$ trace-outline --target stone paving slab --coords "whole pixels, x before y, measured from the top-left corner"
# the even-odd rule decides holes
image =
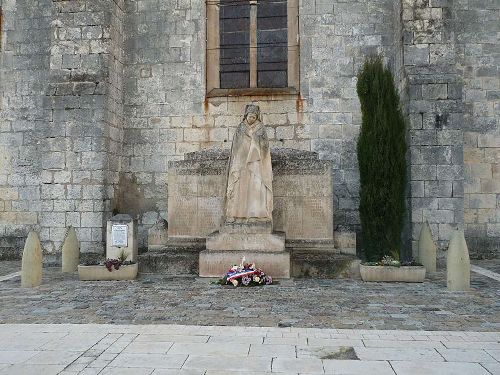
[[[209,280],[192,277],[168,277],[160,275],[143,275],[134,281],[80,282],[75,274],[63,274],[56,268],[45,268],[42,286],[31,289],[21,289],[19,276],[0,282],[0,323],[64,323],[163,324],[257,326],[286,326],[328,328],[431,330],[454,330],[493,331],[500,330],[500,282],[476,273],[472,273],[472,290],[468,292],[451,292],[447,290],[444,273],[439,272],[421,284],[389,283],[365,283],[359,280],[343,279],[328,280],[322,279],[301,279],[283,280],[280,284],[256,288],[235,288],[210,284]],[[268,338],[263,342],[275,345],[304,345],[302,338],[286,337]],[[165,337],[166,342],[175,342]]]
[[[271,375],[367,374],[388,375],[498,374],[500,363],[500,350],[490,348],[492,344],[500,342],[500,332],[371,330],[258,327],[159,325],[29,324],[2,324],[0,328],[0,337],[9,339],[12,349],[5,345],[0,348],[0,375],[13,374],[109,374],[218,375],[229,372],[233,375],[255,372]],[[353,352],[351,359],[339,359],[335,356],[345,351],[347,347],[337,347],[340,336],[358,345],[347,348]],[[305,345],[289,344],[264,344],[267,338],[289,338],[304,339]],[[473,349],[449,349],[453,343],[471,342],[475,344]],[[61,345],[81,340],[81,344],[64,349]],[[235,337],[240,338],[240,343],[230,342],[224,343],[224,338]],[[246,343],[246,337],[261,339],[259,343]],[[175,339],[171,342],[157,340],[166,336]],[[373,337],[378,337],[377,347],[373,347]],[[309,352],[309,356],[300,356],[301,351]],[[411,343],[429,343],[420,347]],[[197,342],[197,337],[203,337],[204,342]],[[174,340],[182,337],[180,343]]]

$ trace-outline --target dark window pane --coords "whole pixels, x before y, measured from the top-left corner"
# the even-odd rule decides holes
[[[257,56],[257,86],[269,88],[274,87],[287,87],[288,83],[287,73],[288,61],[288,42],[287,19],[287,1],[281,0],[262,0],[258,2],[257,33],[257,43],[258,47]]]
[[[283,0],[278,0],[274,1],[270,0],[260,0],[258,3],[258,17],[274,17],[287,16],[287,1]]]
[[[288,49],[286,45],[284,46],[274,46],[258,47],[258,63],[275,62],[287,62],[288,53]]]
[[[281,29],[279,30],[258,30],[257,35],[257,45],[268,44],[282,44],[287,45],[287,29]]]
[[[239,31],[248,30],[249,28],[249,18],[229,18],[227,19],[221,19],[220,22],[220,31],[224,33],[225,32],[235,32]]]
[[[250,63],[249,58],[250,36],[250,6],[248,1],[222,0],[220,2],[219,22],[220,32],[220,88],[240,88],[249,87],[249,77]]]
[[[220,88],[247,88],[250,86],[249,81],[249,71],[245,72],[221,72],[220,77]]]
[[[287,87],[287,71],[258,71],[258,87],[272,88],[275,87]]]
[[[287,29],[287,19],[286,15],[281,17],[258,17],[258,30],[264,30]]]

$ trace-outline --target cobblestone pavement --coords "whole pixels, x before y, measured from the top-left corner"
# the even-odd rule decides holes
[[[500,331],[500,282],[472,272],[472,292],[447,292],[443,271],[431,280],[427,280],[422,284],[386,283],[364,283],[358,280],[342,279],[329,280],[313,279],[286,280],[277,285],[254,288],[235,288],[210,284],[208,280],[191,277],[177,278],[158,275],[143,275],[136,281],[79,282],[76,275],[64,275],[56,268],[44,269],[43,285],[33,289],[21,289],[19,277],[0,282],[0,323],[102,323],[125,324],[159,324],[164,323],[206,325],[263,326],[289,325],[299,327],[347,328],[366,329],[449,330]]]
[[[21,261],[0,261],[0,276],[2,276],[16,272],[20,271],[21,269]]]
[[[62,374],[99,375],[219,375],[224,374],[241,375],[250,373],[283,375],[358,374],[397,375],[488,375],[500,373],[500,336],[499,332],[396,331],[319,329],[262,327],[236,327],[165,325],[8,325],[0,325],[0,375],[24,374],[43,375]]]

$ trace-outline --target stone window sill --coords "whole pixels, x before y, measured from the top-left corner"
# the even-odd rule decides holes
[[[296,88],[292,87],[285,88],[253,88],[231,89],[222,89],[216,88],[207,93],[206,98],[241,97],[254,96],[262,97],[265,99],[277,99],[281,97],[286,97],[287,99],[291,96],[298,96],[299,92]]]

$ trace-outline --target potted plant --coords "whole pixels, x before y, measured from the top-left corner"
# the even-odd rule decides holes
[[[390,70],[385,67],[380,57],[376,56],[367,59],[358,77],[357,90],[361,105],[362,125],[357,147],[357,153],[360,175],[360,204],[359,208],[362,233],[362,242],[367,262],[362,265],[361,276],[378,272],[396,274],[407,272],[405,266],[401,267],[400,259],[402,243],[401,239],[406,209],[406,154],[407,150],[405,121],[399,105],[399,97]],[[400,280],[395,276],[381,277],[387,281],[405,281],[406,277]],[[367,267],[374,267],[369,273]],[[417,273],[422,273],[420,268]]]
[[[390,256],[384,256],[380,262],[367,262],[360,264],[360,273],[363,281],[384,282],[424,282],[426,270],[422,265],[412,260],[411,261],[401,262]]]
[[[78,265],[78,269],[79,279],[83,281],[96,280],[132,280],[137,277],[138,269],[138,263],[129,261],[126,261],[128,255],[123,251],[117,259],[108,259],[104,262],[98,263],[88,263],[84,265]]]

